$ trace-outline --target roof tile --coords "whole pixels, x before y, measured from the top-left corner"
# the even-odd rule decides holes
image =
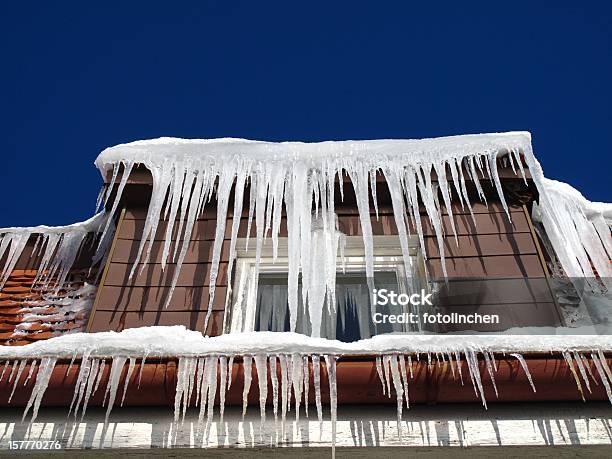
[[[55,336],[84,329],[89,311],[73,311],[62,302],[65,297],[84,285],[86,278],[86,271],[73,270],[71,286],[54,292],[54,284],[43,286],[33,285],[37,272],[33,270],[14,270],[0,292],[0,345],[26,345],[36,341],[48,339]]]

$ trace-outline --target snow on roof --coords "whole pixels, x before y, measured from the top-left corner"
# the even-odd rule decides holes
[[[84,222],[80,222],[64,226],[51,227],[47,226],[0,228],[0,259],[6,254],[6,260],[0,270],[0,290],[1,290],[17,263],[31,236],[38,236],[32,255],[40,254],[42,258],[34,284],[43,280],[46,285],[53,279],[57,282],[57,291],[61,288],[88,234],[92,233],[101,234],[98,240],[98,249],[92,258],[92,265],[98,263],[104,255],[109,243],[111,234],[106,231],[112,224],[112,219],[108,213],[100,212]]]
[[[477,333],[468,335],[460,334],[447,335],[435,333],[427,334],[410,334],[408,340],[406,334],[385,334],[351,343],[312,337],[292,332],[257,332],[225,334],[213,337],[204,337],[200,332],[189,330],[182,326],[156,326],[127,329],[120,332],[79,333],[62,336],[23,347],[0,347],[0,360],[10,359],[51,357],[71,359],[75,354],[101,358],[115,356],[140,357],[147,355],[151,358],[216,355],[297,354],[305,355],[318,354],[352,355],[406,353],[444,353],[453,350],[471,349],[476,351],[503,352],[521,352],[564,351],[568,350],[585,351],[600,350],[607,351],[612,348],[612,337],[608,334],[594,336],[592,327],[578,328],[533,328],[510,329],[502,334]],[[530,335],[531,331],[540,334]]]
[[[531,141],[531,133],[524,131],[517,132],[474,134],[421,139],[395,139],[353,140],[310,142],[272,142],[233,138],[201,139],[187,139],[167,137],[136,141],[107,148],[97,157],[95,164],[102,172],[113,167],[114,163],[127,160],[148,165],[159,164],[160,160],[202,159],[225,160],[235,156],[248,157],[256,161],[279,161],[314,160],[324,158],[356,158],[381,162],[384,157],[395,158],[403,158],[411,163],[429,163],[434,159],[446,159],[514,150],[524,151],[530,149]]]
[[[596,202],[591,202],[584,197],[581,192],[565,182],[544,178],[543,183],[548,193],[554,193],[565,197],[565,199],[572,199],[582,210],[587,218],[592,218],[600,215],[612,223],[612,203]]]

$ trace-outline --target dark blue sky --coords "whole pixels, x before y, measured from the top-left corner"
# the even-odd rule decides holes
[[[410,2],[304,2],[300,7],[291,2],[154,2],[39,2],[13,1],[0,3],[1,94],[0,131],[3,146],[0,187],[0,226],[72,223],[91,216],[101,180],[92,162],[104,147],[133,140],[160,136],[205,137],[233,136],[269,140],[296,140],[408,138],[508,130],[531,130],[535,149],[547,176],[570,182],[590,199],[611,201],[612,141],[611,131],[612,81],[611,37],[612,2],[467,2],[427,2],[431,7]]]

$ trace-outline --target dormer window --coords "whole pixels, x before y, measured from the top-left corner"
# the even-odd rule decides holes
[[[273,261],[271,244],[268,239],[264,244],[260,261],[258,281],[255,285],[252,280],[256,275],[256,263],[252,241],[246,251],[246,240],[239,240],[231,304],[225,322],[226,332],[270,331],[279,332],[290,331],[290,313],[288,303],[288,262],[287,239],[280,238],[277,259]],[[339,250],[335,282],[335,305],[325,305],[322,313],[320,337],[350,342],[384,333],[418,331],[418,325],[406,323],[374,323],[373,312],[391,312],[395,314],[418,312],[413,305],[379,307],[373,310],[373,297],[366,275],[363,239],[359,236],[345,237],[343,250]],[[385,289],[399,294],[411,292],[426,284],[423,261],[420,255],[418,240],[410,240],[410,255],[412,263],[412,276],[407,276],[398,238],[394,236],[374,236],[374,285],[377,290]],[[303,300],[302,276],[297,290],[299,302],[295,332],[311,336],[312,328],[308,309]]]

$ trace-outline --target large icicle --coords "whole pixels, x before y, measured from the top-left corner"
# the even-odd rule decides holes
[[[30,423],[34,422],[37,417],[41,401],[47,388],[57,360],[56,358],[46,357],[41,360],[40,366],[39,365],[34,387],[23,414],[22,420],[24,420],[31,407],[32,409],[32,416]]]
[[[262,425],[265,421],[266,413],[266,404],[268,391],[267,378],[268,371],[267,360],[266,356],[262,354],[256,354],[254,358],[257,374],[259,390],[259,395],[260,409],[261,419]]]
[[[250,356],[243,356],[243,373],[244,377],[243,396],[243,403],[242,416],[244,417],[246,413],[248,404],[248,393],[249,395],[252,379],[252,364],[253,358]]]

